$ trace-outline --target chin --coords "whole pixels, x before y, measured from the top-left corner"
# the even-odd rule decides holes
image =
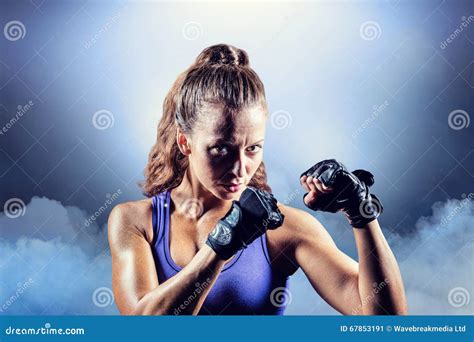
[[[219,191],[219,195],[218,197],[225,200],[238,200],[240,197],[241,192],[233,193],[226,192],[225,190],[221,190]]]

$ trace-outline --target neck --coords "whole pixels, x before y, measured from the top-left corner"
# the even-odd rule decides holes
[[[183,179],[179,186],[173,190],[174,200],[178,210],[183,211],[186,216],[197,220],[206,213],[211,210],[221,210],[228,207],[230,202],[229,200],[223,200],[217,197],[205,188],[203,186],[195,176],[189,166],[185,172]]]

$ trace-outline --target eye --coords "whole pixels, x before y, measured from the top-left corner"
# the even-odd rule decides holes
[[[211,153],[211,154],[216,155],[223,155],[227,153],[228,152],[228,148],[224,145],[216,145],[210,149]]]
[[[254,154],[258,153],[262,148],[262,146],[260,145],[253,145],[249,147],[248,146],[247,151],[250,152]]]

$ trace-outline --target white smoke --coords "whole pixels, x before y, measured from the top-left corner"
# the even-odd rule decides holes
[[[400,260],[400,265],[407,292],[410,314],[447,315],[465,315],[474,313],[474,298],[466,298],[464,305],[458,306],[453,304],[453,297],[456,293],[453,289],[462,288],[467,297],[474,297],[474,204],[470,197],[462,200],[449,200],[444,203],[438,202],[433,205],[433,216],[420,218],[416,224],[417,235],[410,237],[396,237],[392,238],[392,244]]]
[[[25,214],[13,219],[0,212],[0,314],[32,314],[39,315],[68,314],[109,314],[118,313],[114,305],[101,307],[94,304],[93,295],[95,290],[102,287],[111,288],[111,265],[108,251],[105,226],[101,229],[94,223],[86,227],[85,223],[88,215],[77,207],[63,206],[60,202],[44,198],[33,197],[30,203],[26,205]]]

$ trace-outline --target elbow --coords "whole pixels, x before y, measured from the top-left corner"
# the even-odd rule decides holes
[[[403,284],[401,284],[397,292],[394,293],[392,297],[392,303],[393,311],[392,315],[408,315],[408,305]]]
[[[121,315],[134,316],[162,315],[159,309],[162,306],[158,305],[153,305],[148,301],[146,296],[143,297],[133,302],[134,303],[121,304],[117,303],[117,306]]]
[[[362,315],[382,315],[401,316],[408,315],[408,309],[407,302],[404,296],[398,298],[390,297],[381,297],[374,299],[365,305],[362,305]]]
[[[126,311],[121,314],[125,315],[141,316],[150,315],[145,312],[145,311],[143,307],[137,303],[135,306]]]
[[[156,300],[152,302],[146,296],[141,299],[134,305],[130,308],[126,309],[122,314],[126,315],[145,316],[158,315],[156,316],[165,315],[185,315],[190,313],[182,312],[166,303],[161,302]]]
[[[141,306],[139,302],[133,304],[124,306],[122,305],[117,305],[117,307],[121,315],[128,316],[136,316],[147,315],[142,304]]]
[[[408,305],[405,297],[398,302],[394,311],[393,315],[408,315]]]
[[[374,314],[381,315],[386,315],[401,316],[408,315],[408,308],[406,300],[404,298],[398,300],[392,301],[389,303],[383,304],[379,304],[382,310],[378,310],[376,311],[380,311]]]
[[[403,316],[408,315],[408,311],[406,306],[401,306],[397,308],[395,308],[393,309],[380,314],[390,315],[395,316]]]
[[[129,308],[125,309],[123,314],[126,315],[144,316],[157,315],[166,315],[167,313],[163,311],[162,306],[163,305],[157,305],[155,304],[153,305],[147,301],[145,297],[141,299],[137,302],[137,303]]]
[[[157,309],[152,310],[145,305],[140,304],[142,303],[137,303],[136,305],[132,307],[122,311],[121,312],[122,315],[139,316],[162,315],[166,314]]]

